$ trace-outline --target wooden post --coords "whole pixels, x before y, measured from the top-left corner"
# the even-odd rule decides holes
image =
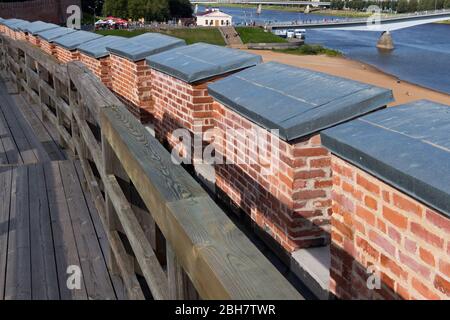
[[[104,171],[104,177],[110,174],[114,175],[114,162],[115,158],[113,150],[104,136],[102,136],[102,152]],[[105,201],[106,217],[107,227],[108,231],[112,233],[117,232],[118,222],[117,215],[111,200],[106,191],[105,194]],[[110,248],[108,253],[107,260],[108,265],[112,274],[119,275],[120,273],[113,251]]]
[[[58,138],[60,146],[64,148],[67,148],[67,144],[62,135],[59,131],[64,130],[64,115],[60,108],[58,101],[55,101],[56,113],[58,130]],[[62,89],[58,79],[57,80],[55,76],[53,76],[53,80],[55,87],[55,96],[62,99],[61,97],[62,93]]]
[[[166,243],[167,261],[167,272],[169,291],[169,299],[174,300],[198,300],[199,298],[197,293],[190,280],[179,263],[177,258],[173,250],[168,242]]]

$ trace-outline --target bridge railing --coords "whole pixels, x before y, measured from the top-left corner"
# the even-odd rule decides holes
[[[278,271],[233,223],[200,186],[183,168],[173,163],[170,155],[156,139],[132,116],[115,96],[82,64],[76,61],[62,66],[54,58],[25,42],[2,38],[0,63],[8,72],[10,78],[17,86],[18,93],[25,93],[46,120],[54,124],[59,135],[59,142],[79,158],[85,177],[85,186],[91,193],[107,235],[110,250],[106,253],[110,272],[121,276],[131,299],[143,299],[147,288],[155,299],[302,299],[300,295]]]
[[[265,24],[268,26],[277,27],[281,27],[283,26],[288,27],[294,25],[318,25],[331,24],[346,23],[350,22],[355,23],[364,23],[368,21],[368,17],[361,18],[335,17],[329,19],[309,19],[294,21],[288,21],[272,22]],[[392,15],[384,14],[380,14],[381,21],[387,21],[415,17],[419,17],[430,16],[449,13],[450,15],[450,9],[442,9],[438,10],[425,11]]]

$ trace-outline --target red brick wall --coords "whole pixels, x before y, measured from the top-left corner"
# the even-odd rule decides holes
[[[80,61],[86,65],[108,88],[112,88],[111,71],[111,61],[109,56],[98,59],[92,57],[82,53],[80,53]]]
[[[55,58],[57,54],[56,51],[56,47],[54,43],[51,43],[43,39],[40,39],[40,46],[42,50],[48,54],[54,56]]]
[[[5,26],[5,33],[9,38],[14,39],[15,37],[15,32],[11,29]]]
[[[431,209],[374,177],[333,155],[332,159],[333,177],[333,201],[331,265],[331,289],[339,298],[382,299],[400,298],[405,299],[450,299],[450,219]],[[381,290],[368,290],[366,283],[368,275],[366,271],[369,265],[375,265],[380,273],[383,284]]]
[[[81,7],[81,0],[29,0],[31,1],[11,2],[0,2],[0,17],[5,18],[3,19],[16,18],[23,19],[29,21],[36,21],[40,20],[46,22],[50,22],[58,24],[66,22],[67,15],[66,10],[69,5],[77,5]]]
[[[16,40],[20,40],[27,41],[28,39],[28,35],[24,32],[20,31],[16,31],[15,34],[15,38]]]
[[[29,42],[34,45],[40,47],[40,38],[36,36],[34,36],[30,34],[28,36],[28,42]]]
[[[215,113],[213,109],[213,99],[208,95],[207,86],[213,80],[196,84],[190,84],[158,71],[152,69],[152,90],[151,92],[154,103],[155,123],[155,133],[158,139],[167,143],[172,147],[179,142],[172,137],[171,133],[175,130],[181,128],[186,128],[192,133],[201,133],[209,129],[213,128]]]
[[[112,89],[113,91],[127,101],[126,105],[135,116],[139,118],[143,122],[147,122],[153,117],[153,105],[151,97],[151,72],[145,60],[134,62],[111,53],[111,67]]]
[[[56,45],[55,47],[56,57],[60,62],[65,63],[72,61],[80,60],[80,54],[78,50],[70,51],[60,46]]]
[[[331,212],[331,181],[330,154],[321,144],[320,136],[316,135],[302,140],[291,143],[285,142],[265,131],[273,139],[278,140],[278,156],[274,149],[270,150],[273,160],[266,159],[254,165],[244,160],[246,164],[228,164],[216,165],[216,187],[237,207],[241,209],[253,219],[262,229],[266,231],[289,252],[299,248],[325,245],[329,243],[329,224]],[[227,136],[227,130],[255,130],[258,126],[218,103],[215,103],[217,129],[222,137],[214,141],[216,152],[221,155],[234,154],[236,163],[238,158],[245,159],[252,156],[252,152],[241,138],[233,143],[225,143]],[[264,161],[274,162],[278,162],[279,169],[270,175],[264,175],[263,167],[268,165]],[[242,147],[240,151],[235,150],[236,145]],[[271,144],[273,149],[276,145]]]

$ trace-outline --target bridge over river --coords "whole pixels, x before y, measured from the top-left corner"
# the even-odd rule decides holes
[[[266,25],[266,28],[273,31],[299,28],[306,29],[337,30],[383,32],[377,46],[382,49],[394,49],[394,44],[390,32],[415,26],[443,21],[450,19],[450,10],[435,10],[437,11],[418,12],[410,14],[397,15],[389,17],[384,17],[380,14],[375,14],[368,18],[360,19],[337,19],[318,21],[317,20],[294,22],[287,22],[273,23]]]
[[[442,21],[450,19],[450,9],[445,10],[421,12],[384,17],[380,14],[378,17],[375,13],[371,18],[355,19],[351,19],[339,18],[319,21],[312,19],[307,21],[285,22],[280,22],[272,23],[267,25],[271,30],[282,29],[290,29],[294,28],[311,29],[345,30],[364,31],[391,31],[398,30],[418,25]]]
[[[320,1],[296,1],[270,0],[264,1],[266,0],[206,0],[191,0],[190,2],[193,4],[211,5],[232,4],[258,5],[259,6],[265,5],[286,6],[302,6],[323,7],[328,7],[332,4],[330,2]]]

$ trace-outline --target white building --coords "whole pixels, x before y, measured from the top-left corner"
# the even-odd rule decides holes
[[[218,27],[232,25],[232,16],[222,12],[217,9],[211,9],[207,11],[202,13],[198,13],[196,16],[196,22],[197,26],[211,26]]]

